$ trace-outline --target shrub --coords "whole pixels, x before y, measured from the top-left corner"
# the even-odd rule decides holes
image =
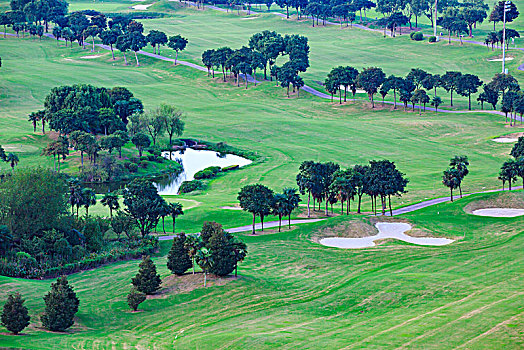
[[[221,169],[222,172],[227,172],[233,170],[235,170],[239,168],[239,165],[229,165],[231,166],[227,166]]]
[[[127,296],[127,302],[129,306],[133,311],[137,311],[139,305],[146,300],[146,294],[139,291],[134,287],[133,287]]]
[[[177,275],[183,275],[188,269],[192,267],[192,262],[190,257],[185,247],[186,237],[184,233],[180,233],[178,236],[173,239],[173,243],[168,255],[167,266],[169,270],[173,273]]]
[[[156,162],[159,163],[163,163],[165,160],[165,158],[161,156],[157,156],[155,159]]]
[[[27,309],[23,304],[24,300],[18,292],[14,294],[9,294],[7,301],[4,305],[2,314],[1,315],[1,323],[5,328],[11,332],[16,335],[24,329],[29,325],[30,317]]]
[[[409,38],[413,40],[413,35],[417,32],[412,32],[408,35],[411,37]]]
[[[411,35],[412,40],[419,41],[420,41],[424,40],[424,36],[423,36],[422,32],[414,32],[412,36]]]
[[[160,277],[157,273],[156,267],[149,256],[145,256],[139,266],[139,271],[136,276],[132,280],[132,284],[136,287],[138,291],[142,292],[148,295],[152,294],[157,291],[160,287],[161,281]]]
[[[431,43],[437,42],[436,41],[436,37],[434,36],[430,36],[428,41]]]
[[[139,166],[137,164],[133,163],[129,163],[128,168],[129,172],[132,173],[136,173],[138,170]]]
[[[195,179],[207,179],[215,177],[217,174],[217,173],[221,171],[221,167],[217,166],[212,166],[199,171],[194,175]]]
[[[194,180],[190,181],[184,181],[181,185],[179,189],[179,193],[189,193],[198,190],[202,190],[205,188],[205,184],[202,181],[198,180]]]
[[[139,166],[141,168],[147,168],[147,167],[149,163],[147,160],[142,160],[144,161],[140,161]]]
[[[74,324],[74,316],[78,311],[79,301],[72,287],[69,285],[66,277],[59,277],[56,282],[51,285],[51,290],[48,294],[44,296],[45,306],[44,314],[41,316],[41,320],[44,327],[52,331],[63,331],[70,327]]]

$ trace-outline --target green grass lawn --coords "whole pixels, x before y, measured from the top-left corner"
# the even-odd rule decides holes
[[[82,302],[77,324],[68,335],[42,331],[38,318],[43,309],[42,295],[49,289],[50,281],[32,281],[0,277],[0,301],[11,290],[20,290],[26,299],[35,323],[27,330],[27,336],[14,337],[0,334],[0,347],[27,348],[220,348],[344,348],[396,347],[417,348],[521,348],[524,330],[522,313],[523,261],[522,218],[498,219],[476,217],[465,213],[463,207],[473,201],[492,197],[486,194],[428,208],[402,217],[437,236],[463,239],[447,247],[418,247],[393,241],[374,249],[340,250],[312,243],[311,238],[330,226],[348,220],[368,220],[364,217],[336,218],[283,233],[255,236],[241,235],[248,245],[249,255],[240,271],[241,278],[221,285],[167,294],[145,302],[140,313],[130,313],[124,300],[138,261],[121,262],[70,276]],[[114,62],[108,52],[58,47],[55,40],[0,39],[0,145],[20,156],[20,166],[52,166],[52,159],[40,156],[41,150],[50,140],[50,134],[34,133],[26,115],[42,107],[45,96],[57,85],[86,83],[109,87],[125,86],[144,102],[146,109],[168,102],[186,111],[186,137],[224,143],[257,153],[257,162],[211,181],[206,191],[194,195],[170,196],[166,200],[182,202],[186,214],[177,219],[177,230],[197,232],[205,220],[214,220],[229,228],[251,223],[249,213],[219,208],[235,204],[240,186],[259,182],[278,190],[285,186],[295,186],[296,169],[303,160],[334,161],[344,166],[385,158],[394,161],[410,180],[407,194],[392,203],[397,206],[449,194],[441,183],[441,175],[453,155],[468,154],[472,166],[462,189],[468,192],[501,187],[496,175],[513,145],[494,143],[491,138],[521,130],[505,126],[503,117],[487,114],[412,113],[381,106],[372,111],[367,102],[353,102],[342,106],[302,92],[299,98],[286,99],[284,90],[268,81],[246,90],[207,76],[203,72],[140,56],[141,67],[124,66],[120,52]],[[311,46],[311,68],[303,75],[309,85],[323,79],[332,66],[345,64],[357,67],[382,66],[388,74],[404,75],[414,66],[438,73],[455,69],[489,78],[499,70],[499,65],[485,60],[495,54],[480,46],[415,43],[405,37],[390,39],[356,29],[318,28],[268,15],[246,18],[209,10],[181,9],[163,2],[153,5],[170,12],[168,17],[143,21],[148,29],[159,29],[188,36],[190,43],[179,58],[199,64],[202,50],[226,45],[241,47],[253,33],[266,29],[307,35]],[[96,8],[106,11],[128,11],[132,3],[123,1],[91,2],[73,2],[71,9]],[[165,264],[169,242],[163,242],[156,260],[163,278],[169,276]],[[78,155],[72,154],[62,169],[74,171],[78,164]],[[89,213],[108,216],[107,210],[98,203]],[[520,54],[509,65],[513,73],[522,60]],[[466,101],[462,97],[455,108],[464,108]],[[136,153],[131,144],[123,152]],[[10,171],[7,164],[1,163],[0,170]],[[447,93],[439,91],[447,105]],[[166,218],[166,228],[171,229],[171,220]],[[165,47],[161,54],[172,54]]]
[[[183,292],[172,292],[147,300],[141,307],[142,312],[130,313],[125,302],[125,296],[130,286],[130,278],[136,273],[138,261],[123,262],[72,275],[69,279],[76,290],[81,301],[76,325],[67,334],[49,333],[39,328],[38,316],[43,310],[42,295],[48,290],[50,281],[30,281],[0,277],[0,297],[12,290],[22,290],[34,322],[23,337],[0,335],[1,346],[36,349],[69,348],[194,348],[205,349],[228,348],[373,348],[377,347],[434,348],[517,349],[523,346],[523,249],[522,218],[500,219],[477,217],[465,213],[463,208],[472,201],[489,199],[494,195],[482,195],[459,200],[452,204],[443,204],[404,216],[416,227],[440,236],[459,238],[458,242],[442,247],[421,247],[390,241],[371,249],[345,250],[324,247],[309,240],[311,236],[340,221],[357,219],[336,218],[326,223],[311,224],[286,233],[242,237],[248,244],[249,256],[240,269],[240,278],[224,284]],[[163,278],[169,275],[165,265],[169,243],[165,242],[159,255],[154,259]],[[169,281],[182,289],[190,276]]]

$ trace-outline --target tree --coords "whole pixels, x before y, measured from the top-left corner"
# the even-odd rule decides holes
[[[424,80],[430,75],[425,71],[419,68],[415,69],[412,68],[410,72],[408,74],[406,78],[406,79],[411,81],[415,85],[415,89],[420,89]]]
[[[144,125],[146,130],[149,134],[153,141],[153,145],[156,145],[156,141],[159,136],[162,136],[165,131],[166,123],[165,117],[159,107],[157,109],[152,111],[145,114],[145,118],[143,120]]]
[[[212,68],[214,65],[214,61],[213,57],[215,53],[215,50],[211,49],[209,50],[205,50],[202,54],[202,62],[207,69],[208,71],[208,77],[211,70],[212,74],[213,79],[214,77],[214,70],[212,70]]]
[[[216,66],[220,66],[222,68],[223,76],[223,81],[226,82],[225,69],[226,64],[228,61],[233,52],[233,50],[228,47],[223,47],[216,50],[214,56],[213,54],[213,59],[215,63]]]
[[[213,262],[211,255],[211,254],[207,248],[203,247],[196,252],[195,259],[196,262],[201,268],[204,273],[204,287],[206,287],[207,283],[207,275],[211,268],[212,268]]]
[[[378,92],[378,88],[383,84],[386,78],[384,73],[381,68],[372,67],[370,68],[366,68],[358,74],[357,79],[357,83],[363,90],[367,92],[368,96],[372,103],[372,108],[374,108],[374,103],[373,96]]]
[[[137,31],[132,31],[128,33],[127,34],[129,42],[129,49],[133,51],[134,51],[136,60],[137,66],[140,66],[137,54],[138,50],[139,51],[147,45],[147,39],[141,32]]]
[[[495,110],[498,102],[499,97],[498,92],[493,89],[489,84],[483,86],[483,92],[478,95],[480,96],[476,99],[481,103],[481,107],[483,110],[483,103],[485,102],[491,104],[493,109]]]
[[[455,91],[456,90],[462,75],[460,72],[454,71],[448,71],[443,75],[442,75],[440,81],[441,79],[442,86],[446,91],[450,92],[450,105],[453,106],[453,91]]]
[[[502,181],[503,185],[503,191],[505,182],[509,182],[509,189],[511,192],[512,188],[512,183],[517,181],[517,177],[519,173],[519,167],[517,161],[513,159],[508,159],[510,160],[505,161],[501,167],[500,173],[498,178]]]
[[[19,162],[19,158],[16,154],[12,153],[8,153],[6,159],[6,163],[7,161],[10,165],[12,169],[13,172],[15,167]]]
[[[281,227],[282,217],[285,215],[286,211],[286,197],[284,194],[280,193],[276,193],[274,196],[272,203],[271,214],[279,217],[279,232],[281,232]]]
[[[434,106],[435,108],[435,113],[437,113],[438,109],[438,108],[442,103],[442,99],[438,96],[434,96],[431,101],[431,106]]]
[[[159,220],[165,204],[165,200],[159,195],[157,189],[150,180],[144,179],[136,179],[127,185],[124,191],[124,204],[127,208],[126,210],[136,223],[143,238],[144,237],[149,234],[151,230],[157,226]]]
[[[285,188],[283,189],[284,201],[284,207],[283,214],[284,216],[288,216],[288,225],[290,229],[291,216],[292,212],[297,208],[298,208],[300,200],[301,200],[299,194],[298,194],[296,189],[292,188]]]
[[[3,147],[0,144],[0,161],[6,161],[7,157],[7,156]]]
[[[102,31],[99,35],[101,40],[104,45],[109,45],[111,50],[112,55],[112,59],[115,60],[114,52],[113,49],[113,45],[115,45],[116,44],[120,34],[120,31],[115,28],[114,28]]]
[[[176,202],[177,203],[170,203],[168,204],[169,212],[172,217],[173,225],[173,235],[175,232],[175,222],[177,217],[184,214],[182,206],[180,203]]]
[[[159,55],[160,51],[160,47],[161,45],[165,45],[168,41],[168,39],[165,33],[157,30],[152,30],[148,33],[147,38],[148,41],[154,49],[154,53]],[[157,50],[157,46],[158,48],[158,53]]]
[[[260,184],[256,184],[252,185],[247,185],[242,187],[237,197],[243,210],[253,214],[252,233],[254,236],[255,232],[255,219],[257,215],[261,218],[262,232],[263,230],[263,225],[264,217],[271,213],[272,203],[274,198],[274,194],[272,190],[265,186]]]
[[[121,33],[117,38],[115,47],[123,54],[124,58],[125,65],[127,66],[127,58],[125,54],[126,51],[130,50],[130,45],[131,43],[129,35],[126,33]]]
[[[134,287],[132,287],[127,297],[127,301],[128,305],[133,311],[137,311],[139,305],[147,299],[146,294],[142,292],[138,291],[138,289]]]
[[[310,161],[303,161],[299,167],[299,171],[296,177],[296,181],[299,188],[300,193],[304,195],[307,191],[308,195],[307,207],[308,213],[308,219],[310,216],[310,207],[311,195],[315,188],[315,168],[317,163]]]
[[[504,98],[506,91],[519,91],[520,87],[517,80],[509,74],[497,73],[492,79],[492,80],[487,86],[492,90],[498,93],[502,93],[502,98]]]
[[[181,136],[184,130],[185,124],[183,120],[182,121],[183,112],[174,106],[170,105],[162,104],[159,108],[158,113],[163,116],[165,130],[168,134],[169,138],[169,145],[171,145],[173,136]]]
[[[419,89],[417,90],[415,90],[411,98],[411,100],[413,103],[413,105],[417,103],[422,104],[425,106],[426,103],[429,102],[429,98],[425,90]],[[419,106],[419,115],[420,115],[422,110],[422,106]]]
[[[451,200],[453,203],[453,190],[459,187],[460,185],[460,174],[458,170],[454,168],[450,168],[446,170],[445,170],[443,174],[442,181],[443,184],[450,189]]]
[[[471,94],[477,92],[479,87],[483,84],[479,77],[475,75],[469,74],[464,74],[459,77],[457,83],[456,89],[458,94],[462,96],[468,96],[468,109],[471,110]]]
[[[195,262],[196,256],[198,252],[204,245],[204,244],[200,236],[194,235],[187,235],[184,244],[184,246],[191,260],[192,260],[193,274],[195,274]]]
[[[522,136],[518,138],[518,140],[513,147],[510,153],[510,155],[514,157],[516,159],[523,157],[524,157],[524,136]]]
[[[86,211],[86,217],[88,217],[88,211],[90,206],[94,206],[96,203],[96,193],[90,188],[84,188],[82,191],[82,197],[81,202],[84,207]]]
[[[74,324],[74,316],[78,311],[79,301],[73,289],[69,284],[67,278],[65,277],[59,277],[56,282],[52,283],[50,292],[44,296],[45,308],[44,312],[41,318],[42,323],[45,328],[52,331],[64,331]]]
[[[157,272],[155,265],[149,256],[144,256],[139,266],[139,270],[136,276],[132,279],[132,283],[135,288],[140,292],[144,293],[148,295],[154,294],[160,287],[161,281],[160,276]]]
[[[118,199],[118,195],[114,193],[109,192],[104,195],[104,197],[100,200],[101,204],[108,207],[110,212],[110,218],[112,219],[113,217],[112,212],[113,214],[113,210],[117,210],[121,207],[120,206]]]
[[[169,47],[175,51],[176,55],[174,64],[176,65],[179,52],[184,50],[188,42],[188,40],[180,35],[177,35],[169,37],[168,47]]]
[[[151,144],[150,138],[145,134],[141,132],[138,132],[133,136],[131,140],[134,145],[135,145],[139,153],[139,157],[141,157],[143,152],[143,149],[147,147]]]
[[[183,275],[188,269],[192,267],[193,263],[185,247],[186,237],[184,233],[180,233],[179,235],[173,238],[173,243],[171,248],[168,254],[167,261],[167,268],[173,273],[177,275]]]
[[[16,335],[18,334],[29,325],[30,317],[27,309],[23,304],[25,300],[21,297],[20,293],[9,293],[7,300],[3,307],[3,310],[0,319],[3,326],[9,331]]]
[[[462,193],[461,184],[464,179],[469,173],[468,167],[470,163],[469,162],[468,157],[464,155],[460,156],[456,156],[451,159],[449,164],[450,168],[456,169],[458,172],[460,181],[459,182],[458,187],[460,192],[460,196],[462,199]]]
[[[499,1],[493,8],[489,18],[489,22],[493,22],[493,27],[495,31],[495,23],[503,21],[504,13],[505,1]],[[518,17],[519,13],[515,4],[511,2],[509,4],[509,11],[506,12],[506,21],[507,23],[511,22]]]

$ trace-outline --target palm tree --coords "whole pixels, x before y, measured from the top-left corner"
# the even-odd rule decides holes
[[[165,217],[171,214],[170,205],[169,203],[168,203],[164,200],[161,207],[160,214],[160,215],[162,219],[162,223],[163,233],[166,234],[165,227]],[[173,228],[174,226],[174,218],[173,220]],[[174,234],[174,229],[173,232]]]
[[[184,247],[188,253],[188,254],[192,260],[193,270],[193,274],[195,274],[195,260],[197,253],[203,245],[203,243],[201,237],[196,235],[187,235],[184,243]]]
[[[118,199],[118,195],[114,194],[115,193],[107,192],[101,200],[101,204],[108,207],[110,212],[110,217],[112,220],[112,210],[117,210],[121,207],[120,206]]]
[[[288,227],[290,228],[291,217],[291,213],[299,206],[299,202],[301,201],[300,197],[297,191],[297,189],[291,188],[283,188],[283,193],[285,197],[285,205],[284,216],[288,215]]]
[[[69,181],[69,196],[68,201],[71,206],[72,214],[73,216],[74,212],[75,205],[77,209],[76,212],[78,218],[78,209],[82,202],[82,189],[78,180],[76,179],[72,179],[74,180]]]
[[[443,172],[442,182],[446,187],[450,188],[451,200],[453,203],[453,190],[459,187],[460,185],[460,174],[458,170],[454,168],[450,168],[446,170]]]
[[[168,206],[169,214],[167,215],[171,215],[173,219],[173,235],[175,232],[175,221],[177,217],[184,214],[182,205],[180,203],[176,202],[174,203],[169,203]]]
[[[12,169],[14,172],[14,167],[19,163],[19,159],[17,155],[13,153],[9,153],[6,158],[6,161],[9,162]]]
[[[196,256],[196,261],[197,263],[201,268],[204,273],[204,287],[206,287],[207,283],[207,274],[213,263],[213,260],[210,253],[207,248],[203,247],[197,251]]]
[[[95,205],[96,203],[96,195],[94,191],[90,188],[84,188],[82,191],[82,206],[84,206],[86,210],[86,219],[88,216],[88,211],[89,207]]]
[[[271,213],[279,218],[279,232],[281,232],[281,224],[282,218],[285,213],[286,207],[286,199],[285,195],[280,193],[276,193],[273,200],[272,204]]]
[[[459,173],[460,179],[459,186],[460,196],[462,199],[462,196],[461,183],[464,178],[469,172],[468,168],[467,168],[469,165],[469,161],[467,156],[463,155],[461,156],[456,156],[450,160],[449,166],[456,169]]]

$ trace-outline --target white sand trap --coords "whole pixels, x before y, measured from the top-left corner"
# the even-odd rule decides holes
[[[492,139],[492,141],[500,143],[514,143],[518,141],[518,139],[517,138],[503,137],[500,137]]]
[[[411,229],[411,225],[404,223],[377,223],[376,226],[379,231],[377,235],[360,238],[325,238],[320,240],[320,244],[331,247],[342,248],[352,248],[350,249],[371,247],[375,246],[374,241],[381,239],[392,238],[419,245],[423,245],[440,246],[452,243],[455,240],[444,238],[416,237],[412,237],[403,233]]]
[[[496,58],[492,59],[488,59],[489,62],[502,62],[503,59],[501,58]],[[514,57],[506,57],[506,61],[510,61],[514,59]]]
[[[496,217],[515,217],[519,216],[524,215],[524,209],[506,208],[487,208],[483,209],[473,210],[472,214],[481,216]]]
[[[221,207],[220,208],[220,209],[231,210],[242,210],[242,208],[233,206],[223,206]]]
[[[136,5],[132,6],[133,9],[138,10],[148,10],[146,9],[154,4],[147,4],[145,5]]]

